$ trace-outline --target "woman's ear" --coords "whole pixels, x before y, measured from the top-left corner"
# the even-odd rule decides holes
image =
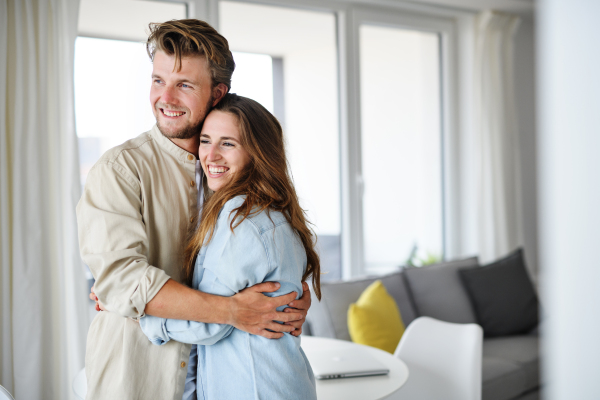
[[[228,87],[223,83],[219,83],[212,89],[212,93],[214,100],[212,106],[213,107],[215,107],[218,103],[225,95],[228,91]]]

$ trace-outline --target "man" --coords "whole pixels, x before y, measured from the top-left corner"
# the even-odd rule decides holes
[[[96,279],[95,294],[107,312],[98,314],[90,327],[86,351],[87,399],[182,399],[191,345],[174,342],[159,347],[152,345],[142,332],[136,320],[147,314],[162,317],[232,325],[242,330],[270,338],[280,338],[286,331],[298,336],[306,311],[310,305],[310,294],[306,291],[300,300],[294,301],[295,293],[271,299],[261,293],[278,289],[277,283],[265,283],[248,288],[232,297],[213,296],[189,288],[179,283],[186,237],[197,224],[198,204],[202,200],[201,170],[197,161],[200,129],[206,115],[230,89],[231,76],[235,66],[226,40],[207,24],[197,20],[181,20],[152,25],[147,47],[153,63],[151,102],[157,122],[153,129],[105,153],[89,173],[83,195],[77,208],[81,254]],[[116,103],[107,107],[113,112],[126,112],[126,106]],[[288,308],[285,313],[274,309],[288,303],[299,310]],[[273,321],[284,321],[284,326]]]

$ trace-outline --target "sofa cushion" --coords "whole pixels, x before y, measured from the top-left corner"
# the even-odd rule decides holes
[[[514,362],[500,358],[485,356],[482,359],[482,400],[505,400],[512,399],[520,395],[525,389],[525,379],[521,371],[521,366]]]
[[[351,341],[348,329],[347,314],[350,304],[356,302],[364,290],[377,279],[381,280],[383,284],[398,306],[404,325],[407,326],[416,316],[401,272],[396,272],[391,274],[375,278],[371,277],[335,282],[325,282],[321,283],[322,298],[320,302],[313,294],[311,307],[308,312],[307,319],[311,334],[315,336],[328,337]]]
[[[539,353],[539,337],[535,335],[514,336],[493,338],[486,338],[483,343],[483,400],[497,400],[512,399],[540,386]]]
[[[462,268],[479,266],[477,257],[465,259],[441,263],[428,266],[407,268],[404,273],[416,311],[419,316],[428,316],[439,320],[456,323],[473,323],[477,322],[470,300],[461,282],[457,271]]]
[[[348,326],[350,335],[353,342],[378,348],[393,354],[405,329],[401,319],[399,311],[395,301],[387,292],[384,285],[379,279],[370,284],[361,295],[356,303],[352,303],[348,310]]]
[[[459,270],[459,274],[472,301],[478,322],[482,327],[486,337],[492,337],[527,333],[538,325],[538,300],[532,283],[525,268],[523,256],[523,251],[519,249],[504,258],[486,266]]]

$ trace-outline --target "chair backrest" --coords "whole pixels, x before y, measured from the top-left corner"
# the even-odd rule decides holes
[[[78,372],[73,381],[72,387],[75,394],[80,400],[84,400],[86,396],[87,390],[87,381],[85,372],[85,368],[84,368]]]
[[[398,399],[413,400],[435,400],[439,399],[452,400],[481,400],[482,386],[482,352],[483,330],[478,324],[458,324],[441,321],[428,317],[420,317],[413,321],[407,328],[398,346],[394,355],[406,363],[409,369],[409,377],[407,382],[398,392]]]
[[[14,400],[13,396],[12,396],[9,391],[2,386],[0,384],[0,400]]]

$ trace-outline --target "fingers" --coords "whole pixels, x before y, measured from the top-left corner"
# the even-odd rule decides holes
[[[296,310],[294,310],[290,312],[277,312],[276,314],[276,318],[274,318],[274,320],[286,323],[287,322],[292,322],[302,320],[304,319],[304,315],[302,313],[298,312],[293,312]]]
[[[277,282],[264,282],[253,286],[249,288],[255,291],[260,292],[273,292],[279,289],[281,285]]]
[[[310,308],[311,302],[311,297],[310,292],[307,288],[303,293],[301,298],[297,300],[293,300],[293,301],[289,303],[289,306],[300,310],[307,310]]]
[[[271,300],[271,305],[275,308],[282,306],[287,305],[291,302],[296,298],[297,294],[296,292],[292,292],[285,295],[274,297]]]
[[[296,329],[301,329],[305,321],[305,319],[304,318],[299,320],[287,322],[285,324],[293,327]]]
[[[297,337],[301,335],[302,331],[301,327],[300,329],[297,329],[289,333],[293,336]]]
[[[284,333],[285,332],[289,333],[295,330],[295,327],[290,325],[280,324],[276,322],[272,322],[268,324],[266,324],[265,329],[267,329],[271,331]]]

